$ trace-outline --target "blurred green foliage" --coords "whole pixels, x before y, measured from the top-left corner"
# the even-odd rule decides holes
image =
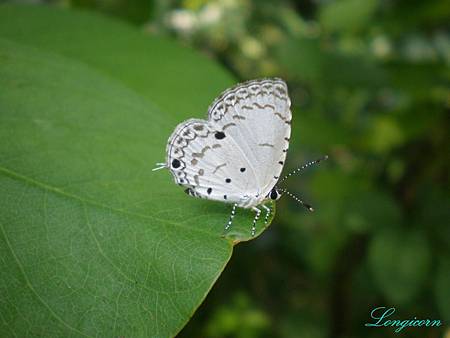
[[[316,213],[310,214],[287,198],[281,199],[274,226],[256,241],[238,246],[228,267],[202,306],[181,334],[187,337],[244,337],[267,336],[290,337],[377,337],[394,335],[391,329],[365,329],[371,309],[377,306],[397,307],[397,318],[439,318],[447,325],[438,329],[407,329],[408,337],[449,335],[450,295],[449,121],[450,37],[448,29],[450,2],[437,0],[305,0],[301,1],[237,0],[154,0],[62,0],[59,5],[99,9],[139,25],[151,34],[170,35],[218,60],[242,80],[266,76],[279,76],[288,81],[293,104],[294,118],[288,169],[326,153],[330,155],[329,163],[288,181],[287,187],[315,205]]]

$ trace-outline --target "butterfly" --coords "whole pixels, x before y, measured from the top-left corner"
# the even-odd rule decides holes
[[[284,192],[311,211],[312,207],[285,189],[277,186],[277,183],[313,164],[318,163],[326,157],[308,163],[298,168],[280,180],[280,176],[285,162],[290,140],[292,115],[290,108],[291,103],[288,93],[287,84],[280,78],[267,78],[248,81],[237,85],[223,92],[208,108],[208,120],[190,119],[179,124],[169,138],[166,149],[166,163],[157,163],[155,170],[168,168],[177,184],[186,187],[185,192],[190,196],[229,203],[233,205],[225,230],[229,230],[238,207],[255,210],[255,214],[250,234],[255,235],[257,222],[263,209],[266,211],[265,220],[266,225],[272,210],[264,204],[269,200],[278,200]]]

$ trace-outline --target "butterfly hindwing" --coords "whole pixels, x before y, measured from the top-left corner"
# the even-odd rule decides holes
[[[191,119],[180,124],[170,138],[167,149],[168,159],[168,163],[176,182],[181,185],[188,187],[188,191],[190,195],[216,200],[220,200],[228,202],[238,202],[239,198],[241,197],[238,178],[234,179],[236,173],[234,173],[230,163],[241,163],[245,162],[245,158],[240,156],[240,150],[230,138],[222,137],[225,131],[219,130],[205,120]]]

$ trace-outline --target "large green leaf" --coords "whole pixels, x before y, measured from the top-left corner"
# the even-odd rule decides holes
[[[232,230],[224,236],[223,228],[229,214],[229,205],[189,198],[173,182],[168,172],[151,172],[154,163],[164,159],[166,141],[175,124],[189,116],[204,117],[206,108],[215,95],[233,82],[229,75],[209,60],[171,42],[146,36],[120,23],[86,13],[70,12],[43,7],[5,6],[0,7],[0,336],[31,336],[54,337],[99,336],[103,337],[172,336],[182,328],[202,301],[229,260],[234,243],[250,239],[251,213],[242,211],[236,218]],[[259,223],[258,234],[263,230]]]

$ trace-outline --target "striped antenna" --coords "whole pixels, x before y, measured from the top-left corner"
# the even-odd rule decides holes
[[[328,155],[326,155],[318,159],[307,163],[295,169],[282,178],[279,182],[280,183],[282,182],[291,176],[295,174],[297,174],[303,170],[313,165],[318,164],[322,161],[326,160],[328,159]]]
[[[302,200],[301,199],[290,192],[283,188],[281,188],[277,187],[277,190],[282,191],[282,192],[287,194],[288,196],[292,198],[311,212],[315,211],[314,210],[311,205],[310,205]]]

